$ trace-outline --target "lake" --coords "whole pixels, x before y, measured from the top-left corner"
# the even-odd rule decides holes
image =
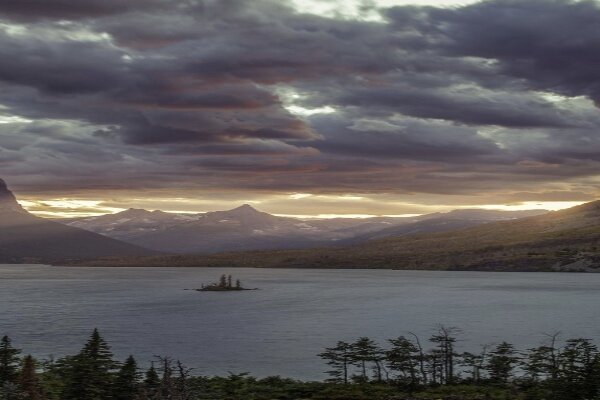
[[[97,326],[119,359],[133,353],[144,366],[156,355],[168,355],[180,359],[198,374],[220,374],[250,372],[256,376],[279,375],[304,379],[323,379],[326,366],[316,354],[339,340],[351,341],[360,336],[369,336],[382,342],[411,331],[417,333],[424,342],[438,323],[461,328],[459,350],[476,351],[482,345],[507,340],[522,349],[538,345],[547,333],[562,331],[562,338],[577,337],[600,339],[600,274],[455,272],[370,270],[317,270],[142,268],[75,268],[32,265],[0,265],[0,335],[7,334],[13,338],[14,345],[39,357],[71,355],[80,348],[93,328]],[[262,290],[237,292],[200,292],[185,290],[218,280],[221,273],[231,273],[247,287],[257,287]]]

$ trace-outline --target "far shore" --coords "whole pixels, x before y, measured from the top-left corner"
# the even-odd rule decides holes
[[[600,273],[600,269],[580,270],[541,269],[537,268],[525,269],[476,269],[472,268],[436,269],[432,268],[426,269],[402,268],[394,267],[387,268],[361,266],[363,267],[349,267],[337,266],[333,267],[315,266],[255,266],[233,265],[229,266],[223,265],[167,265],[149,264],[133,263],[128,265],[123,263],[115,264],[93,262],[89,264],[85,262],[68,262],[66,263],[0,263],[0,265],[9,266],[24,265],[54,267],[83,268],[185,268],[214,269],[278,269],[307,270],[362,270],[371,271],[376,270],[426,272],[481,272],[504,273],[574,273],[578,274],[583,273]]]

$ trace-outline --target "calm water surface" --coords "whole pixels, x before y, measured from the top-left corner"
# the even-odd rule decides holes
[[[352,340],[360,336],[369,336],[383,341],[412,331],[426,338],[438,323],[462,328],[459,346],[464,350],[477,350],[480,345],[506,340],[522,348],[537,345],[546,333],[563,332],[563,337],[588,337],[600,341],[600,274],[497,273],[352,270],[306,270],[143,268],[67,268],[61,267],[0,265],[0,333],[12,336],[15,345],[39,357],[72,354],[78,350],[94,327],[98,327],[120,358],[133,353],[141,362],[149,362],[156,354],[173,356],[196,368],[196,373],[222,375],[231,372],[251,372],[256,376],[280,375],[306,379],[323,379],[324,364],[315,354],[339,340]],[[260,287],[259,291],[215,293],[182,290],[217,280],[221,273],[232,273],[248,287]]]

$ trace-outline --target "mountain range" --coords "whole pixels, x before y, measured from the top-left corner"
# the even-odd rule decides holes
[[[572,208],[513,220],[492,222],[444,232],[410,235],[373,240],[345,247],[327,247],[308,249],[235,252],[201,255],[148,257],[144,258],[101,260],[86,265],[107,266],[180,266],[209,267],[261,267],[284,268],[366,268],[444,270],[536,271],[561,271],[600,272],[600,200]]]
[[[180,214],[134,209],[102,216],[56,221],[36,217],[21,207],[4,182],[0,178],[0,263],[57,263],[73,265],[150,266],[272,267],[437,269],[536,271],[600,271],[600,200],[561,211],[547,212],[540,210],[513,212],[489,210],[460,210],[403,218],[381,217],[362,219],[300,219],[270,215],[246,205],[231,210],[196,214]]]
[[[0,263],[26,263],[47,262],[96,258],[114,256],[120,257],[156,255],[161,253],[130,244],[88,231],[34,216],[21,207],[12,193],[8,189],[5,182],[0,179]]]
[[[351,218],[329,219],[301,219],[276,216],[257,210],[246,204],[235,209],[197,214],[178,214],[138,209],[130,209],[114,214],[79,219],[66,222],[71,226],[84,229],[143,247],[169,253],[189,254],[268,249],[286,249],[349,245],[383,237],[440,232],[494,221],[511,219],[539,214],[546,211],[541,210],[510,212],[490,210],[458,210],[447,213],[437,213],[405,218],[377,217],[362,219]]]

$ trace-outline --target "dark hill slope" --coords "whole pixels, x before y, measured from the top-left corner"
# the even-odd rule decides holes
[[[132,260],[112,260],[98,261],[96,265],[196,266],[251,267],[338,268],[443,269],[478,270],[527,271],[572,270],[600,270],[600,200],[569,209],[510,221],[495,222],[449,232],[398,237],[372,241],[363,244],[341,248],[326,248],[303,250],[260,251],[252,252],[224,253],[207,256],[156,257]]]
[[[155,255],[160,253],[118,241],[104,236],[37,217],[26,212],[17,202],[14,196],[8,189],[4,181],[0,179],[0,263],[47,262],[55,262],[68,259],[87,259],[114,256],[121,257]]]

